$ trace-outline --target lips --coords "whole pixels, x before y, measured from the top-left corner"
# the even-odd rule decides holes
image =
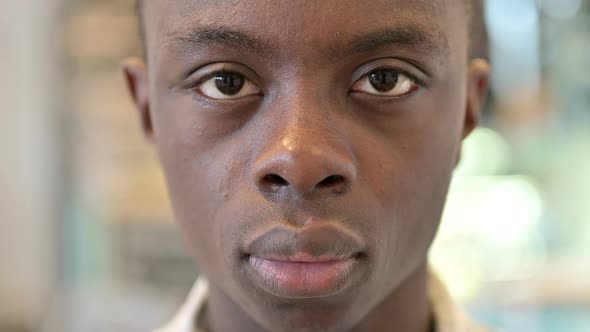
[[[300,298],[323,297],[333,295],[343,290],[354,281],[358,266],[363,255],[365,246],[357,235],[337,225],[327,223],[319,225],[306,226],[301,229],[294,229],[283,227],[272,228],[256,238],[247,245],[245,251],[246,274],[253,282],[257,286],[277,296],[287,298]]]

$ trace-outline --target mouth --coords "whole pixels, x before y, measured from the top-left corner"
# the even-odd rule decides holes
[[[357,236],[337,226],[327,225],[307,227],[300,230],[294,230],[286,228],[274,228],[255,239],[248,247],[248,253],[244,255],[246,274],[255,285],[276,296],[284,298],[312,298],[332,296],[344,290],[356,280],[355,276],[359,276],[359,266],[364,256],[363,245]]]
[[[260,280],[263,287],[275,295],[280,297],[289,298],[300,298],[323,297],[331,295],[338,292],[343,286],[354,270],[355,265],[358,261],[358,258],[352,257],[340,260],[306,262],[293,260],[280,261],[276,260],[269,260],[254,256],[250,256],[248,262],[253,271]]]

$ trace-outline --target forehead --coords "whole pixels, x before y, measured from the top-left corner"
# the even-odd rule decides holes
[[[165,47],[184,47],[177,42],[189,42],[195,30],[211,27],[222,27],[241,32],[268,42],[273,46],[295,47],[300,48],[307,46],[313,47],[319,45],[345,43],[354,37],[388,28],[397,28],[421,38],[425,45],[440,53],[449,48],[449,39],[457,39],[455,35],[466,38],[467,22],[462,0],[346,0],[307,0],[287,1],[265,0],[176,0],[172,1],[146,1],[144,10],[147,44],[149,50]]]
[[[162,10],[166,10],[168,15],[173,13],[183,16],[193,13],[206,18],[212,11],[229,10],[256,12],[262,10],[270,10],[274,12],[281,12],[295,14],[315,12],[322,15],[321,9],[328,9],[330,13],[341,13],[353,11],[359,13],[366,9],[370,11],[375,9],[380,10],[381,14],[398,12],[406,10],[417,10],[429,15],[438,13],[449,4],[460,3],[466,4],[463,0],[374,0],[370,1],[360,0],[348,0],[344,1],[338,0],[300,0],[294,1],[278,0],[186,0],[154,1],[140,0],[143,8],[149,7],[157,14],[165,14]]]

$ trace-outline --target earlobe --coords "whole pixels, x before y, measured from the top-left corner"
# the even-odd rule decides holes
[[[469,63],[468,74],[467,100],[463,135],[463,139],[467,137],[478,125],[482,110],[487,97],[488,91],[490,72],[490,66],[488,61],[483,59],[474,59]]]
[[[149,85],[147,68],[144,60],[140,58],[130,58],[125,60],[122,66],[122,69],[126,80],[127,86],[139,115],[141,126],[145,136],[150,141],[154,141],[154,135],[150,110],[149,89]]]

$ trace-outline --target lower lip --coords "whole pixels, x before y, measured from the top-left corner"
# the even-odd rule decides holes
[[[333,295],[344,289],[350,279],[357,261],[356,257],[343,260],[319,262],[305,262],[277,261],[269,260],[254,256],[248,258],[249,269],[253,274],[254,280],[257,284],[276,296],[287,298],[303,298],[324,297]]]

